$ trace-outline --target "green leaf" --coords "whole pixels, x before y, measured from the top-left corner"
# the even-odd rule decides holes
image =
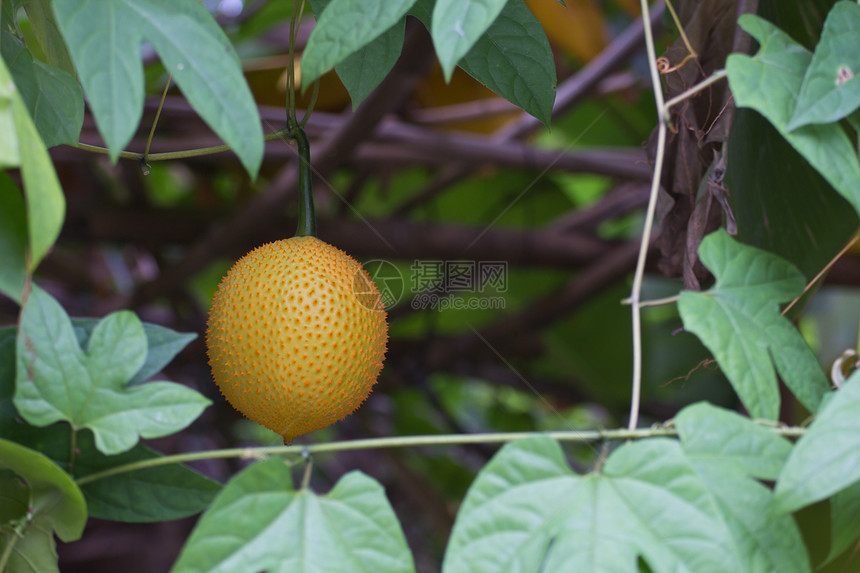
[[[80,538],[87,518],[86,507],[83,495],[69,475],[63,471],[48,458],[42,454],[13,442],[0,438],[0,468],[11,470],[27,483],[30,490],[29,504],[32,509],[33,517],[44,517],[61,540],[69,542]]]
[[[22,311],[17,342],[17,384],[14,402],[21,415],[31,424],[43,426],[59,421],[68,421],[76,431],[86,427],[93,431],[98,449],[107,454],[115,454],[131,449],[142,438],[160,437],[179,431],[195,419],[210,402],[197,392],[181,385],[167,382],[154,382],[129,388],[125,384],[141,369],[147,353],[145,333],[139,319],[129,311],[115,312],[98,323],[89,340],[87,352],[83,352],[76,338],[71,322],[63,309],[52,297],[35,286]]]
[[[788,262],[767,252],[738,243],[721,229],[704,238],[699,249],[701,261],[717,278],[716,284],[706,292],[685,291],[681,294],[678,307],[686,329],[697,335],[713,354],[743,403],[753,417],[774,419],[778,416],[780,400],[774,364],[787,385],[807,409],[814,412],[828,387],[826,378],[811,350],[795,327],[780,312],[778,303],[790,301],[804,290],[805,280],[802,274]]]
[[[319,496],[308,490],[294,490],[289,468],[282,459],[274,458],[254,464],[231,479],[192,532],[173,569],[173,573],[207,571],[289,571],[322,572],[338,571],[409,572],[416,569],[401,529],[379,483],[357,471],[346,474],[326,496]]]
[[[845,0],[836,4],[827,16],[821,36],[809,65],[805,73],[793,114],[787,126],[789,131],[805,125],[835,122],[850,114],[860,106],[860,53],[860,6],[855,2]]]
[[[208,507],[221,488],[221,484],[208,478],[184,465],[174,464],[127,472],[84,484],[81,488],[86,497],[90,517],[126,522],[154,522],[178,519],[199,513]],[[75,477],[79,478],[130,463],[162,457],[160,453],[140,444],[127,452],[112,456],[106,456],[97,450],[89,433],[83,432],[77,444],[81,451],[75,462]]]
[[[684,449],[688,456],[714,460],[724,467],[728,467],[737,472],[764,480],[776,480],[792,448],[792,444],[786,439],[767,428],[735,412],[716,407],[705,402],[700,402],[684,408],[676,417],[675,421]]]
[[[16,184],[4,173],[0,173],[0,291],[19,303],[25,287],[27,278],[26,255],[27,229],[26,224],[26,211],[23,198]]]
[[[143,327],[146,338],[147,353],[143,364],[126,386],[135,386],[141,384],[160,371],[184,348],[198,336],[193,333],[180,333],[159,325],[148,323],[143,323]],[[71,321],[80,345],[85,348],[92,333],[100,321],[92,318],[72,318]]]
[[[61,144],[75,145],[78,141],[84,115],[84,105],[83,96],[80,86],[73,76],[58,68],[35,59],[23,43],[7,30],[0,28],[0,49],[29,112],[46,146],[50,147]]]
[[[484,35],[505,7],[507,0],[437,0],[432,14],[431,33],[435,50],[442,68],[446,81],[450,81],[454,69],[460,61],[473,47],[480,37]]]
[[[789,132],[787,128],[802,85],[804,74],[812,58],[812,54],[770,23],[754,15],[746,14],[739,19],[739,24],[762,45],[755,58],[735,53],[728,57],[726,67],[731,88],[738,106],[753,108],[767,118],[796,150],[860,213],[860,163],[846,134],[838,124],[808,125]]]
[[[20,155],[18,145],[18,139],[15,127],[15,123],[14,112],[12,104],[12,96],[14,92],[13,84],[8,84],[4,86],[0,85],[0,169],[3,169],[20,165]]]
[[[772,571],[806,573],[811,571],[808,554],[796,524],[790,516],[771,516],[772,491],[751,478],[775,479],[791,450],[791,443],[774,432],[736,413],[718,408],[703,402],[685,408],[675,419],[685,454],[716,500],[741,556],[744,571]]]
[[[555,87],[557,80],[553,54],[542,25],[523,2],[514,1],[506,3],[500,14],[486,32],[460,62],[460,67],[478,81],[497,94],[549,125],[555,97]],[[433,4],[431,0],[419,0],[411,12],[430,29],[431,13]]]
[[[830,496],[860,481],[860,457],[856,454],[860,446],[860,418],[857,414],[860,409],[860,374],[855,372],[842,387],[824,404],[806,433],[798,440],[781,473],[775,489],[775,507],[782,512],[790,512]]]
[[[76,71],[70,55],[56,21],[52,7],[52,0],[28,0],[23,5],[35,36],[49,64],[62,70],[74,78],[76,77]]]
[[[17,154],[20,160],[20,166],[25,192],[27,211],[29,254],[29,272],[35,269],[59,235],[65,212],[64,197],[51,160],[34,124],[19,94],[13,89],[9,94],[18,149]],[[4,62],[0,58],[0,86],[13,86],[13,80]],[[0,118],[3,117],[3,88],[0,87]],[[0,135],[6,139],[8,134]],[[4,121],[0,119],[0,128]]]
[[[5,571],[9,573],[48,573],[59,572],[57,555],[55,543],[49,520],[41,517],[36,517],[27,526],[25,535],[17,539]],[[0,535],[0,553],[3,550],[5,543],[9,542],[11,536],[18,535],[12,531],[4,535]]]
[[[260,118],[237,56],[229,40],[206,9],[196,0],[153,0],[146,2],[127,0],[60,0],[52,3],[56,19],[76,66],[96,122],[114,161],[133,135],[141,118],[144,94],[143,69],[140,54],[143,41],[149,41],[189,102],[206,122],[235,152],[250,175],[255,177],[262,161],[263,137]]]
[[[349,93],[354,110],[376,88],[392,69],[401,52],[405,33],[405,18],[402,18],[382,34],[352,54],[335,66],[335,70]],[[332,0],[311,0],[310,4],[315,14],[321,14]]]
[[[301,59],[302,85],[304,90],[325,73],[374,40],[403,20],[415,0],[331,0],[321,13],[317,12],[317,22],[309,38]],[[375,77],[383,66],[381,65],[370,74]]]
[[[507,444],[480,472],[464,500],[453,529],[443,565],[444,573],[522,571],[637,571],[637,557],[642,557],[654,571],[741,571],[728,532],[715,505],[697,474],[684,458],[677,441],[653,438],[619,447],[608,459],[603,473],[579,477],[569,470],[557,442],[543,436]]]
[[[731,191],[728,199],[738,227],[736,239],[745,244],[757,247],[782,257],[796,266],[811,281],[841,250],[860,225],[856,211],[783,137],[765,118],[752,109],[740,108],[735,112],[728,144],[726,185]],[[797,229],[803,229],[803,239],[798,238]]]
[[[27,516],[30,497],[30,489],[27,483],[10,470],[4,469],[0,471],[0,530],[13,527]]]
[[[858,516],[860,512],[860,480],[841,491],[834,494],[830,500],[831,524],[830,528],[831,534],[831,546],[830,551],[823,565],[838,557],[849,548],[855,546],[860,536],[860,520]]]

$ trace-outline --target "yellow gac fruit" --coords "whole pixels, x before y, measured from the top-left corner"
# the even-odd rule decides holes
[[[326,427],[354,412],[369,395],[381,370],[387,343],[387,320],[379,292],[362,266],[344,252],[312,236],[301,236],[265,244],[250,252],[236,263],[222,280],[212,302],[206,336],[209,361],[216,384],[229,403],[247,417],[282,435],[287,443],[297,436]]]

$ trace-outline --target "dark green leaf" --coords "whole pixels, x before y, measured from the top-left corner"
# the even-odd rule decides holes
[[[342,62],[349,56],[373,41],[403,19],[415,0],[331,0],[322,13],[317,12],[317,21],[302,56],[301,66],[303,90],[309,86],[326,72]],[[382,65],[372,75],[378,75]]]
[[[6,29],[0,29],[0,50],[9,67],[17,88],[46,146],[50,147],[61,144],[77,144],[84,116],[84,102],[80,86],[73,76],[58,68],[35,59],[21,41]]]
[[[27,483],[11,470],[4,469],[0,471],[0,531],[11,528],[26,518],[30,499],[30,489]]]
[[[831,548],[825,563],[829,562],[838,557],[849,548],[854,546],[860,537],[860,520],[858,516],[860,512],[860,480],[832,496],[830,500],[831,524]]]
[[[811,281],[836,255],[860,226],[856,211],[778,132],[766,119],[752,109],[740,108],[735,111],[728,147],[726,181],[730,193],[729,200],[738,228],[737,238],[740,242],[766,250],[784,258],[796,266]],[[801,228],[804,233],[799,237],[797,233]]]
[[[702,240],[699,252],[702,262],[717,278],[716,284],[706,292],[683,291],[678,306],[686,329],[697,335],[713,354],[751,416],[774,419],[778,416],[780,400],[774,364],[788,386],[807,409],[815,412],[828,384],[815,356],[795,327],[780,312],[778,303],[790,301],[804,290],[805,280],[802,274],[789,263],[772,254],[734,241],[722,228]]]
[[[432,14],[431,33],[435,50],[447,81],[450,81],[454,69],[461,60],[487,31],[505,7],[507,0],[437,0]]]
[[[742,28],[753,36],[762,46],[754,58],[735,53],[728,57],[726,67],[731,88],[738,106],[753,108],[767,118],[797,151],[860,213],[860,163],[849,138],[838,124],[808,125],[789,132],[787,127],[800,91],[804,74],[812,58],[812,54],[770,23],[747,13],[738,20]]]
[[[35,36],[49,64],[63,70],[74,78],[76,77],[76,71],[70,55],[56,21],[52,7],[52,0],[27,0],[23,5]]]
[[[44,517],[60,539],[67,542],[76,540],[81,536],[87,518],[86,507],[83,495],[69,475],[63,471],[47,457],[36,451],[4,439],[0,439],[0,468],[11,470],[27,483],[30,489],[30,503],[34,517]]]
[[[445,573],[515,571],[636,571],[637,557],[642,557],[654,571],[733,571],[740,570],[732,541],[715,504],[675,441],[653,439],[624,445],[610,456],[603,473],[581,477],[571,473],[556,442],[541,436],[506,445],[478,475],[460,509],[442,567]]]
[[[26,211],[22,196],[16,184],[4,173],[0,173],[0,291],[19,303],[27,280],[26,253],[27,232],[26,225]]]
[[[76,431],[87,427],[93,431],[98,449],[107,454],[116,454],[132,448],[140,437],[153,438],[171,434],[183,428],[196,418],[210,402],[198,393],[182,385],[166,382],[154,382],[130,388],[125,385],[140,369],[146,358],[146,337],[140,320],[130,311],[115,312],[99,322],[89,339],[87,353],[82,351],[68,317],[60,305],[41,289],[35,286],[23,309],[17,346],[17,379],[15,407],[30,424],[45,426],[58,421],[68,421]]]
[[[401,52],[405,33],[405,18],[399,21],[375,39],[350,55],[340,63],[335,66],[335,70],[349,93],[354,109],[376,88],[392,69]],[[321,14],[331,0],[311,0],[310,4],[315,14]]]
[[[91,517],[126,522],[154,522],[183,518],[207,509],[222,485],[183,465],[175,464],[124,473],[84,484],[81,488],[86,497],[88,510]],[[139,444],[129,451],[113,456],[106,456],[97,450],[88,432],[83,432],[78,442],[81,453],[75,460],[75,477],[79,478],[115,467],[139,461],[161,457],[158,452]]]
[[[782,512],[790,512],[830,496],[860,481],[860,457],[856,454],[860,447],[860,373],[855,373],[822,407],[805,435],[800,438],[791,453],[778,480],[775,491],[775,507]]]
[[[552,51],[541,24],[523,2],[515,1],[507,3],[492,25],[460,62],[461,68],[492,91],[549,125],[555,97],[556,73]],[[411,12],[429,28],[433,4],[432,0],[419,0]]]
[[[251,176],[255,176],[262,161],[263,139],[260,118],[237,56],[228,38],[200,2],[195,0],[153,0],[146,2],[127,0],[66,0],[52,3],[56,19],[74,61],[97,124],[114,160],[133,136],[141,117],[144,93],[141,47],[145,40],[150,42],[186,98],[205,121],[236,153]]]
[[[737,413],[714,406],[704,402],[685,407],[677,416],[675,421],[684,449],[688,456],[704,459],[711,459],[720,464],[742,474],[765,480],[776,480],[792,448],[791,443],[771,430]]]
[[[856,110],[860,104],[860,33],[860,6],[855,2],[844,0],[836,4],[827,17],[820,39],[804,77],[791,119],[786,127],[790,131],[808,124],[836,122]]]
[[[323,572],[340,571],[409,572],[416,569],[402,532],[380,484],[360,472],[353,472],[344,476],[326,496],[319,496],[307,490],[294,491],[289,468],[283,460],[276,458],[255,463],[233,478],[224,488],[197,524],[172,570],[174,573],[206,571],[290,571]]]

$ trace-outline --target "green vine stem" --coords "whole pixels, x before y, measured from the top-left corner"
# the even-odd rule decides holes
[[[609,440],[625,440],[658,437],[678,437],[677,430],[662,427],[633,430],[621,429],[583,431],[529,432],[512,432],[385,437],[305,445],[275,446],[236,448],[187,453],[149,459],[118,466],[82,477],[76,480],[78,486],[134,471],[174,464],[213,459],[236,458],[258,460],[271,456],[308,455],[331,452],[373,449],[451,445],[504,443],[541,435],[566,442],[588,443]],[[772,432],[787,438],[798,438],[805,433],[806,427],[771,427]]]
[[[120,151],[119,157],[127,159],[134,159],[139,161],[145,158],[147,162],[152,161],[162,161],[204,156],[223,152],[227,151],[231,151],[231,147],[227,145],[214,146],[177,151],[148,154],[126,151]],[[110,152],[107,148],[83,143],[78,143],[74,147],[81,150],[99,154],[108,155]],[[264,141],[284,140],[288,133],[286,127],[264,135]]]
[[[2,531],[0,535],[8,535],[8,540],[4,547],[2,554],[0,554],[0,572],[5,571],[12,554],[15,546],[21,536],[19,532],[13,530],[8,532]]]
[[[299,200],[298,226],[295,236],[316,236],[316,227],[312,188],[312,170],[310,160],[310,145],[304,130],[300,127],[296,127],[291,135],[297,141],[298,155],[298,178]]]

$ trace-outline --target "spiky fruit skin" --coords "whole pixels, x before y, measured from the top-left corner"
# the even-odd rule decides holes
[[[247,417],[282,435],[287,443],[297,436],[326,427],[354,412],[369,395],[382,367],[387,341],[387,322],[379,292],[361,265],[342,251],[314,237],[295,237],[259,246],[234,264],[222,281],[214,297],[209,317],[206,340],[210,364],[216,384],[229,403]]]

